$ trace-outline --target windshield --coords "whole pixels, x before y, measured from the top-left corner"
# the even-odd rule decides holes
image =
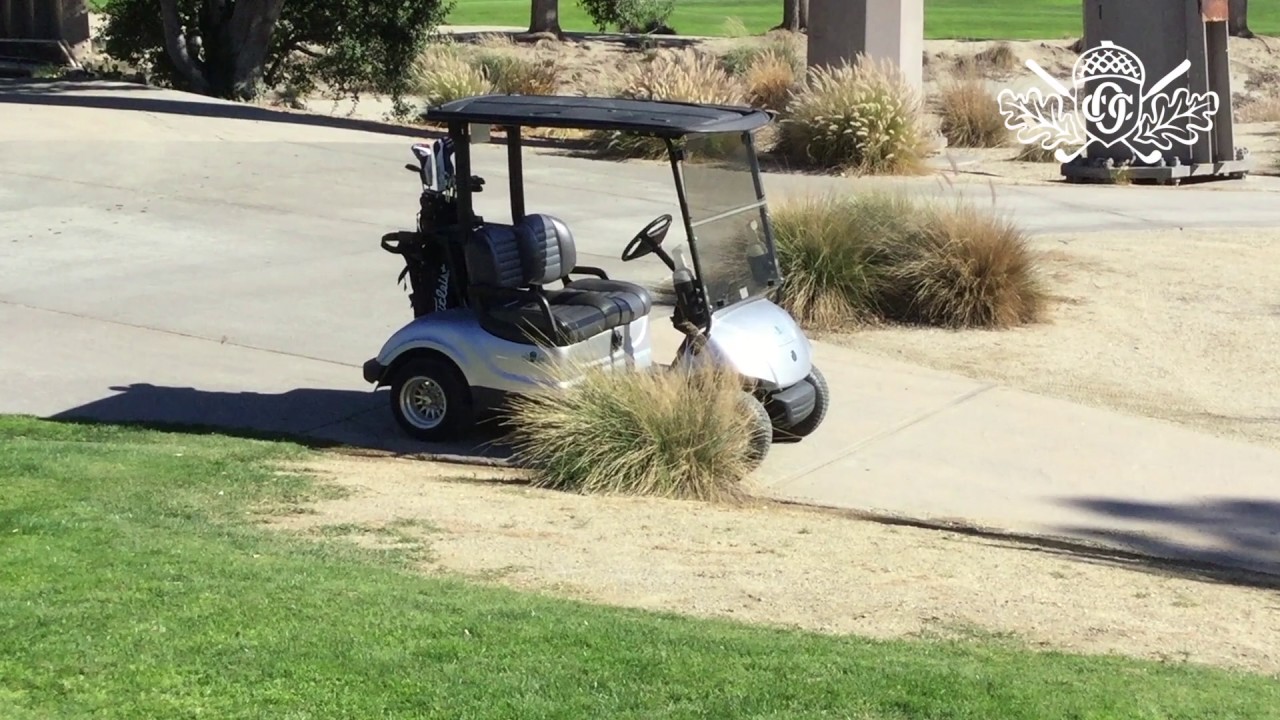
[[[749,149],[739,133],[690,136],[685,144],[687,161],[683,165],[684,180],[698,258],[709,304],[713,310],[767,293],[777,285],[779,277],[773,246],[765,232],[766,220],[764,201],[756,188]]]

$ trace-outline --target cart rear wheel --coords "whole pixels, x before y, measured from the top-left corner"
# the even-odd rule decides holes
[[[392,413],[400,427],[411,436],[421,441],[433,441],[445,439],[465,430],[472,421],[472,409],[469,388],[459,372],[450,363],[439,358],[423,357],[409,360],[396,370],[390,384],[390,398]]]
[[[770,451],[773,440],[773,427],[771,419],[764,405],[750,393],[742,392],[741,401],[744,411],[750,419],[749,428],[748,461],[753,469],[761,464]]]

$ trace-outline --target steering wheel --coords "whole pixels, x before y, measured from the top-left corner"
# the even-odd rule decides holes
[[[632,239],[624,249],[621,256],[622,261],[630,261],[646,256],[661,246],[673,222],[673,217],[669,214],[664,214],[649,223]]]

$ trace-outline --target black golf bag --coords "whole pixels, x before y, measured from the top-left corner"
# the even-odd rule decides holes
[[[457,203],[453,183],[452,153],[451,140],[445,139],[428,146],[421,144],[412,147],[419,166],[406,166],[419,172],[422,182],[417,231],[389,233],[381,241],[384,249],[403,258],[405,265],[398,278],[398,283],[406,283],[415,318],[436,311],[461,307],[466,303],[463,291],[465,283],[458,275],[463,267],[461,252],[456,246]]]

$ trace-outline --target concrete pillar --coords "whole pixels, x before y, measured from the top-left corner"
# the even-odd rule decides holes
[[[91,46],[91,32],[89,10],[87,0],[56,0],[59,13],[59,39],[66,43],[74,55],[80,56],[88,51]]]
[[[89,14],[86,0],[0,0],[0,40],[18,40],[63,41],[72,49],[86,47],[90,40]]]
[[[839,66],[844,61],[853,62],[856,55],[863,54],[876,59],[887,59],[898,66],[907,82],[918,90],[923,86],[924,0],[810,0],[808,31],[808,66]]]

